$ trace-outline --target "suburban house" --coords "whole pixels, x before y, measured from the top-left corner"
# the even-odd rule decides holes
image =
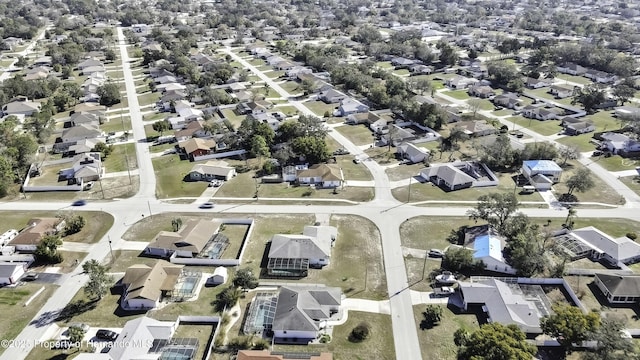
[[[467,121],[459,123],[455,126],[461,128],[463,132],[467,135],[471,137],[478,137],[490,135],[496,133],[496,128],[490,124],[483,120],[475,120],[471,121]]]
[[[174,358],[176,353],[185,354],[189,349],[190,345],[173,345],[170,341],[178,326],[178,322],[168,321],[161,321],[145,316],[143,316],[126,322],[113,344],[121,344],[118,346],[113,346],[109,347],[107,352],[93,353],[79,352],[75,359],[80,360],[126,360],[141,359],[156,360],[161,359],[164,352],[169,358]]]
[[[342,186],[343,179],[342,172],[339,166],[335,164],[315,164],[305,169],[296,171],[297,180],[300,184],[311,185],[315,185],[316,187],[327,188],[334,188]]]
[[[566,117],[561,120],[561,124],[564,128],[564,132],[568,135],[572,136],[586,133],[595,131],[595,124],[592,122],[587,120],[570,117]]]
[[[640,142],[637,141],[624,134],[617,133],[612,132],[608,132],[600,135],[600,137],[602,140],[601,144],[601,148],[611,152],[611,153],[616,154],[624,155],[626,153],[636,152],[640,151]]]
[[[21,262],[0,262],[0,286],[5,285],[16,284],[25,272],[26,267],[27,263]]]
[[[163,257],[170,257],[175,253],[177,257],[190,258],[199,255],[213,239],[218,232],[222,222],[215,220],[202,220],[190,219],[176,232],[162,231],[148,244],[144,251],[148,255]]]
[[[471,187],[490,186],[497,185],[498,181],[493,172],[483,164],[473,162],[462,161],[437,164],[431,164],[431,166],[421,170],[420,175],[422,178],[440,187],[446,191],[452,191]]]
[[[540,326],[540,318],[549,314],[544,313],[536,306],[536,302],[531,300],[519,289],[514,289],[511,285],[496,278],[491,278],[478,281],[458,283],[464,309],[468,310],[469,306],[480,306],[488,318],[488,322],[496,322],[505,325],[513,324],[519,327],[523,332],[537,334],[542,332]]]
[[[332,353],[323,352],[321,353],[302,353],[282,352],[278,352],[266,350],[239,350],[236,356],[236,360],[307,360],[333,360]]]
[[[481,85],[474,85],[469,88],[467,92],[469,95],[485,99],[495,95],[495,93],[493,89],[489,86]]]
[[[584,77],[588,78],[595,82],[605,84],[616,82],[617,76],[614,75],[606,72],[590,69],[585,72]]]
[[[560,99],[566,98],[572,96],[574,92],[574,89],[566,86],[558,85],[551,85],[549,90],[548,92],[553,95],[554,95],[555,98]]]
[[[338,103],[347,98],[349,97],[345,94],[332,88],[330,88],[324,91],[323,91],[318,95],[318,99],[328,104],[334,103]]]
[[[518,93],[503,93],[494,97],[493,102],[496,106],[501,106],[505,107],[509,109],[514,109],[522,105],[523,101],[519,97]]]
[[[429,152],[427,149],[419,147],[409,142],[404,142],[397,147],[397,152],[402,158],[414,163],[422,162],[429,157]]]
[[[629,304],[636,305],[640,300],[640,275],[626,275],[608,274],[596,273],[595,276],[594,281],[596,285],[602,292],[610,304]]]
[[[86,68],[97,66],[104,66],[104,64],[99,60],[94,58],[90,58],[84,60],[77,65],[78,70],[82,70]]]
[[[522,115],[527,118],[535,119],[540,120],[549,120],[558,118],[558,111],[555,109],[549,109],[544,106],[528,105],[522,109]]]
[[[178,143],[178,146],[184,154],[186,154],[192,162],[196,157],[210,154],[215,152],[217,144],[213,139],[192,138],[192,139],[185,140]]]
[[[175,131],[174,135],[178,142],[179,141],[186,140],[192,138],[199,138],[210,137],[211,133],[204,128],[204,122],[200,120],[192,121],[186,124],[186,126],[182,129]]]
[[[104,170],[100,156],[100,153],[94,152],[75,155],[73,159],[73,164],[71,168],[64,169],[60,170],[59,178],[69,181],[73,183],[80,184],[99,180],[104,174]]]
[[[6,245],[14,247],[16,252],[34,252],[41,240],[44,236],[56,234],[66,226],[64,219],[56,218],[32,218],[27,223],[27,227],[21,230],[21,232],[10,241]]]
[[[402,57],[395,57],[391,59],[391,64],[397,69],[404,68],[408,68],[416,63],[416,60],[413,60]]]
[[[568,74],[576,76],[584,75],[586,73],[587,69],[581,66],[574,63],[566,63],[559,66],[557,66],[557,71],[564,74]]]
[[[99,126],[92,123],[84,123],[63,130],[61,136],[57,139],[53,146],[54,151],[59,153],[67,151],[69,147],[75,144],[79,141],[87,139],[95,139],[103,136],[103,132],[100,130]]]
[[[426,75],[433,73],[434,69],[432,66],[430,66],[419,64],[414,64],[409,67],[409,71],[413,74],[428,74]]]
[[[469,78],[461,76],[457,76],[450,78],[445,81],[446,86],[452,89],[465,89],[479,82],[478,81],[478,80],[474,78]]]
[[[624,105],[625,106],[620,106],[615,108],[615,116],[622,119],[631,119],[636,118],[640,116],[640,108],[634,106]]]
[[[242,114],[246,114],[257,115],[266,113],[268,109],[272,106],[270,102],[258,100],[254,101],[239,103],[236,107],[238,113]]]
[[[503,256],[503,250],[505,243],[505,238],[501,236],[490,225],[483,225],[467,229],[465,236],[472,238],[473,254],[474,260],[479,260],[483,262],[486,270],[508,274],[515,274],[516,270],[511,267],[506,261]]]
[[[319,336],[321,328],[321,322],[331,319],[333,315],[338,313],[342,298],[342,291],[339,287],[301,286],[291,287],[282,286],[279,291],[272,327],[274,343],[307,343],[315,339]]]
[[[2,113],[5,115],[19,115],[30,116],[34,113],[40,110],[41,104],[38,102],[33,102],[26,99],[22,99],[17,101],[13,101],[7,104],[2,107]]]
[[[365,113],[369,111],[369,107],[361,102],[351,98],[346,98],[340,101],[340,105],[336,111],[337,116],[347,116],[352,114],[361,113]]]
[[[69,146],[65,155],[74,155],[86,153],[91,152],[100,141],[99,139],[86,139],[77,142],[73,145]]]
[[[529,180],[529,183],[539,191],[550,190],[553,184],[559,182],[563,171],[561,167],[551,160],[527,160],[523,162],[521,170],[522,175]]]
[[[353,125],[358,124],[365,124],[370,126],[375,123],[379,121],[381,118],[379,115],[370,111],[365,113],[359,113],[348,115],[345,122],[347,124]]]
[[[169,292],[173,290],[182,271],[184,265],[175,265],[163,260],[158,260],[152,267],[142,264],[131,265],[126,271],[121,281],[124,290],[120,306],[126,310],[133,310],[152,309],[158,306],[163,297],[166,297]]]
[[[529,77],[528,76],[525,82],[525,86],[532,89],[536,89],[546,87],[551,85],[552,81],[543,78],[537,79]]]
[[[633,264],[640,261],[640,244],[624,236],[615,239],[595,227],[590,226],[574,230],[563,232],[557,235],[557,243],[562,250],[572,259],[588,258],[594,261],[599,261],[603,260],[612,265],[616,266],[620,263],[629,264]]]
[[[272,237],[268,255],[268,259],[267,270],[269,275],[273,276],[296,277],[303,277],[307,275],[309,268],[322,268],[330,263],[331,251],[337,236],[337,228],[330,226],[305,226],[302,235],[290,234],[277,234]]]
[[[236,176],[236,168],[228,166],[227,162],[219,160],[213,160],[207,162],[203,164],[195,164],[189,173],[189,178],[194,181],[205,181],[218,180],[218,179],[227,181],[231,179]]]

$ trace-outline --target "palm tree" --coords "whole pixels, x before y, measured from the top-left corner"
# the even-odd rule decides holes
[[[577,210],[573,208],[570,208],[569,207],[567,216],[565,220],[565,226],[570,229],[573,227],[573,223],[574,223],[572,219],[577,216]]]

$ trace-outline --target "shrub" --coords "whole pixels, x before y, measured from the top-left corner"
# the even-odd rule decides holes
[[[329,343],[331,340],[331,336],[328,334],[322,334],[320,338],[320,343]]]
[[[633,232],[629,232],[631,233],[627,233],[626,236],[627,237],[632,240],[636,240],[637,238],[637,234]]]
[[[370,333],[370,326],[367,322],[362,322],[356,326],[351,332],[349,336],[349,341],[354,342],[361,342],[365,340],[369,337]]]

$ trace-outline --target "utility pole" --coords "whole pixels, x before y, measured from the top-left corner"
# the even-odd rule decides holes
[[[112,245],[112,242],[110,238],[110,235],[106,235],[108,236],[108,242],[110,250],[111,260],[112,263],[114,260]]]
[[[125,158],[130,185],[132,184],[132,180],[131,175],[129,162],[128,158],[128,154],[127,145],[129,144],[124,144],[125,154]],[[123,132],[127,132],[125,130],[123,117],[121,112],[120,114]]]

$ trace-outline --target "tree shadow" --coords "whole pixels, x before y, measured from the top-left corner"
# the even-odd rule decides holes
[[[57,316],[56,321],[68,321],[74,317],[91,310],[95,309],[97,305],[97,300],[88,301],[82,300],[77,300],[72,302],[71,302],[64,307]]]

